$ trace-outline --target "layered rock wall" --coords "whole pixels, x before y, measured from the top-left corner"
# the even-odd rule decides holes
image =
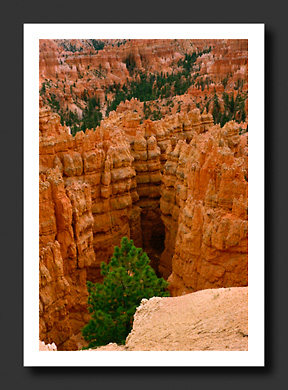
[[[86,305],[87,297],[86,280],[101,281],[100,268],[101,261],[108,262],[114,250],[114,246],[119,244],[122,237],[130,235],[140,224],[140,214],[132,208],[133,188],[133,177],[135,179],[135,170],[131,164],[133,159],[131,155],[129,145],[123,138],[119,130],[113,128],[113,138],[110,134],[110,130],[104,127],[94,132],[78,133],[75,139],[70,135],[68,129],[60,125],[59,116],[52,114],[49,110],[41,109],[40,114],[40,165],[39,182],[40,212],[39,231],[40,259],[40,338],[47,342],[55,342],[59,349],[77,349],[77,344],[73,337],[88,320]]]
[[[94,261],[95,256],[92,244],[93,240],[92,228],[91,199],[89,188],[86,184],[80,185],[76,183],[65,188],[64,182],[58,169],[49,169],[46,175],[42,173],[39,180],[40,216],[40,254],[39,263],[40,299],[39,303],[40,327],[40,337],[46,341],[56,343],[60,348],[69,349],[77,349],[77,344],[73,341],[73,337],[88,320],[86,308],[87,294],[86,287],[87,271],[86,267]]]
[[[82,342],[77,334],[89,319],[86,307],[87,296],[86,281],[101,281],[100,263],[109,261],[114,250],[123,236],[131,237],[137,247],[143,247],[151,259],[151,264],[159,274],[169,280],[172,296],[207,288],[247,285],[247,267],[248,207],[247,203],[248,169],[247,134],[240,136],[238,123],[230,122],[222,128],[213,125],[213,117],[196,109],[187,113],[180,113],[155,122],[147,120],[142,123],[136,113],[113,113],[94,131],[78,132],[74,138],[69,133],[69,129],[60,125],[60,117],[41,106],[39,124],[40,131],[39,176],[40,218],[39,227],[40,262],[40,339],[48,343],[55,342],[58,349],[77,349]]]
[[[248,155],[247,134],[239,136],[239,125],[233,122],[228,122],[222,129],[218,126],[213,126],[209,131],[201,133],[194,137],[188,146],[184,141],[178,141],[175,149],[167,151],[167,159],[162,180],[163,184],[161,203],[162,216],[166,229],[166,241],[165,250],[161,258],[160,266],[167,267],[172,256],[172,272],[169,278],[171,295],[176,295],[208,288],[236,286],[247,286],[248,279]]]

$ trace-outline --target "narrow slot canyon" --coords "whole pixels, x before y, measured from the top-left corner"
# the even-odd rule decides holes
[[[133,239],[135,246],[140,247],[146,252],[157,275],[168,280],[171,295],[176,296],[203,289],[215,287],[248,286],[247,262],[248,220],[247,189],[248,168],[247,135],[239,135],[239,126],[234,122],[228,123],[223,129],[213,123],[213,116],[196,110],[153,122],[148,120],[141,124],[139,117],[133,113],[113,114],[94,131],[79,132],[74,138],[60,122],[58,116],[43,106],[40,110],[40,171],[39,176],[40,214],[40,290],[40,339],[47,343],[55,342],[58,350],[76,350],[83,346],[81,330],[88,321],[86,281],[101,282],[100,265],[102,261],[108,262],[123,236]]]
[[[156,273],[157,277],[164,277],[159,270],[159,264],[161,256],[165,248],[165,229],[160,213],[160,207],[158,206],[157,212],[154,211],[149,219],[149,213],[145,213],[141,218],[141,231],[142,235],[143,249],[147,254],[150,260],[150,264]]]

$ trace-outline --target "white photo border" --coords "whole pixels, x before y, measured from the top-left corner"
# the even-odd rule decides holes
[[[227,366],[264,366],[264,225],[264,40],[265,24],[139,24],[23,24],[24,44],[24,138],[24,258],[23,271],[24,298],[23,341],[23,366],[160,366]],[[249,85],[248,90],[249,132],[249,156],[248,160],[249,176],[249,197],[248,279],[249,283],[248,306],[248,351],[220,351],[176,351],[137,351],[123,352],[103,351],[99,353],[93,353],[77,351],[39,351],[39,200],[39,39],[75,39],[176,39],[248,39],[248,75]]]

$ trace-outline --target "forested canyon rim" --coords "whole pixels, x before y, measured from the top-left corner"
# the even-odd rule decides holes
[[[228,122],[222,127],[214,122],[213,112],[207,112],[200,104],[209,94],[220,94],[223,84],[215,82],[232,73],[227,82],[231,84],[240,78],[247,89],[247,43],[238,40],[226,42],[216,41],[212,51],[198,58],[203,75],[214,77],[215,92],[206,85],[205,89],[193,87],[181,96],[175,95],[172,100],[182,103],[178,113],[175,107],[167,111],[167,98],[158,101],[163,117],[157,120],[145,119],[142,102],[137,99],[123,102],[103,120],[96,129],[71,135],[69,127],[61,123],[61,117],[48,106],[45,96],[40,97],[39,135],[40,147],[39,151],[40,243],[40,339],[48,343],[54,342],[58,349],[75,350],[81,346],[80,329],[88,322],[86,280],[101,281],[99,266],[101,261],[107,262],[123,236],[132,238],[136,246],[142,247],[149,255],[153,268],[170,282],[170,293],[175,296],[210,288],[248,286],[248,140],[247,123]],[[175,42],[155,41],[148,44],[144,41],[111,46],[91,55],[69,52],[65,65],[53,41],[42,41],[40,53],[40,88],[43,75],[50,75],[52,92],[56,90],[56,73],[64,86],[59,97],[59,105],[68,100],[71,108],[84,90],[93,91],[100,99],[100,108],[105,114],[105,98],[101,98],[101,84],[132,78],[124,61],[128,53],[133,53],[136,68],[144,65],[152,71],[168,71],[181,58],[185,47],[203,49],[214,42],[178,42],[182,52],[175,52]],[[98,69],[100,64],[105,64],[106,73],[89,84],[85,70]],[[65,83],[84,73],[69,93]]]

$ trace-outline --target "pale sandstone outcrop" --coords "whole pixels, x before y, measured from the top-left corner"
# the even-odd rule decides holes
[[[46,345],[45,343],[39,340],[39,351],[57,351],[57,347],[56,347],[55,343],[49,344]]]
[[[184,296],[163,298],[157,297],[142,300],[134,315],[133,328],[126,340],[125,346],[113,343],[94,349],[89,349],[90,352],[109,351],[222,351],[248,351],[248,287],[235,287],[231,288],[208,289],[188,294]]]
[[[207,289],[183,296],[163,298],[156,297],[142,301],[134,316],[133,328],[126,340],[125,347],[126,351],[248,351],[248,287],[233,288]]]
[[[162,298],[156,297],[142,301],[134,316],[133,328],[126,340],[125,348],[129,351],[248,351],[248,287],[235,287],[233,288],[226,288],[204,290],[178,297]]]

